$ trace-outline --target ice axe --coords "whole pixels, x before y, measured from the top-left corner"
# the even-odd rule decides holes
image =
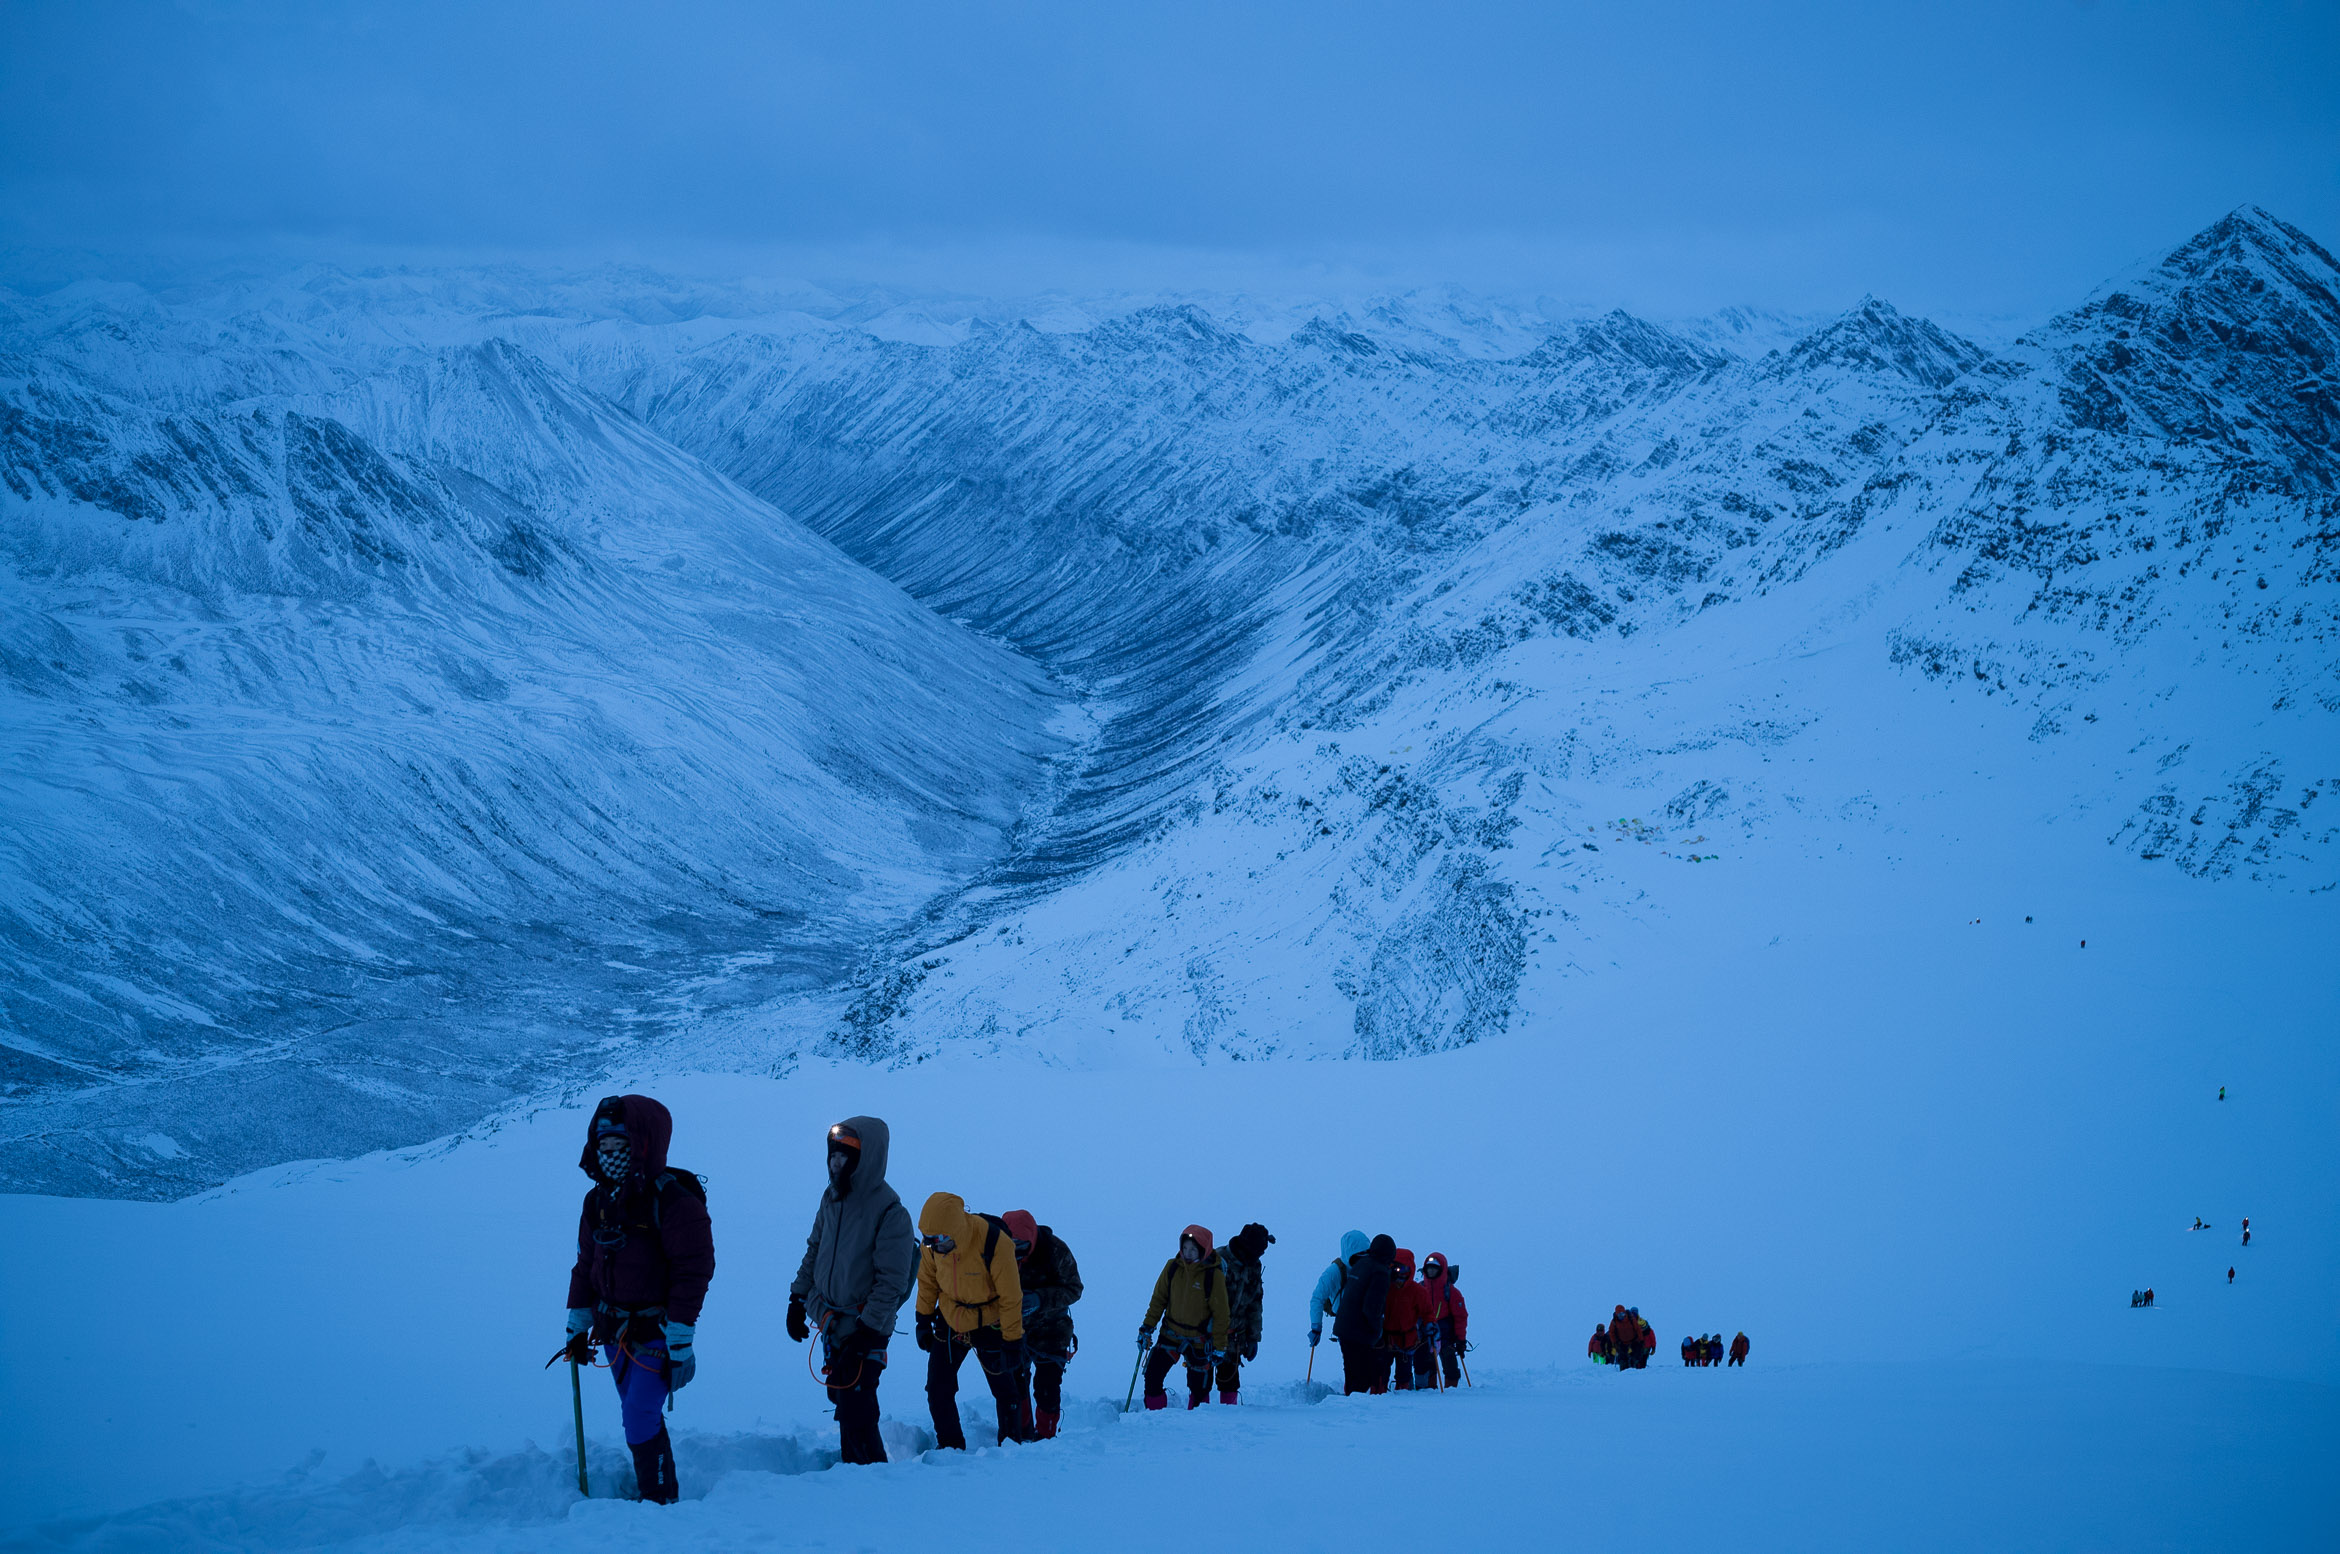
[[[577,1455],[577,1470],[580,1495],[590,1499],[585,1458],[585,1441],[582,1414],[581,1379],[578,1361],[572,1357],[569,1362],[572,1384],[572,1395]],[[546,1368],[570,1354],[570,1345],[564,1345],[546,1364]]]
[[[1133,1373],[1128,1394],[1125,1398],[1124,1413],[1130,1411],[1135,1395],[1135,1390],[1147,1351],[1151,1343],[1151,1333],[1141,1333],[1138,1342],[1138,1358],[1133,1367]]]

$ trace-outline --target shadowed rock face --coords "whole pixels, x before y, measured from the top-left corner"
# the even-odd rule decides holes
[[[2183,629],[2245,643],[2278,708],[2314,698],[2333,672],[2335,266],[2321,248],[2262,212],[2242,211],[1997,355],[1875,299],[1757,360],[1619,313],[1504,351],[1424,333],[1394,303],[1258,339],[1197,306],[1142,308],[1072,334],[979,320],[946,345],[902,344],[838,322],[732,327],[499,278],[486,311],[346,285],[228,314],[14,307],[0,405],[10,613],[0,647],[18,759],[0,928],[16,1137],[63,1141],[9,1154],[16,1180],[82,1190],[155,1191],[265,1160],[414,1140],[596,1063],[610,1038],[701,1029],[707,1016],[821,986],[850,995],[826,1049],[894,1061],[963,1041],[1044,1047],[1077,1010],[1111,1012],[1103,1035],[1190,1056],[1407,1055],[1483,1039],[1516,1019],[1531,924],[1555,910],[1518,862],[1544,786],[1619,767],[1600,739],[1496,730],[1518,665],[1567,649],[1627,654],[1794,588],[1841,603],[1891,598],[1890,666],[1916,679],[2022,700],[2038,741],[2086,715],[2091,690]],[[2209,879],[2270,868],[2313,831],[2297,752],[2201,748],[2133,806],[2119,845]],[[1269,971],[1193,915],[1206,873],[1269,877],[1304,858]],[[1820,715],[1790,708],[1678,734],[1664,750],[1780,746]],[[1686,827],[1752,801],[1719,771],[1664,777]],[[1319,1024],[1300,1035],[1261,1014],[1263,975],[1305,980]],[[1096,938],[1134,900],[1164,923],[1153,949]],[[257,1127],[210,1126],[230,1085],[256,1096]],[[1127,893],[1068,908],[1109,871],[1143,869]],[[1130,1036],[1140,1005],[1177,1017]]]

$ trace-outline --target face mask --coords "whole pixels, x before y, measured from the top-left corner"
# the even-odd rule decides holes
[[[623,1181],[630,1172],[631,1162],[630,1146],[622,1135],[605,1135],[597,1144],[597,1159],[603,1181],[613,1183]]]
[[[833,1190],[841,1197],[849,1192],[855,1157],[845,1150],[830,1151],[827,1161],[828,1177]]]

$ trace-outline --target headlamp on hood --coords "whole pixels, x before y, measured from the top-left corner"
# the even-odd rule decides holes
[[[849,1192],[852,1179],[861,1157],[862,1141],[857,1130],[842,1122],[828,1129],[826,1145],[828,1174],[833,1189],[842,1196]]]

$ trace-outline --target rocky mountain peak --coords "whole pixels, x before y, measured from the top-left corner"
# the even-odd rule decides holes
[[[2020,342],[2019,351],[2047,358],[2073,425],[2094,430],[2151,432],[2189,442],[2215,442],[2320,488],[2340,484],[2340,262],[2304,233],[2255,206],[2238,208],[2163,256],[2103,287],[2095,297]]]
[[[1875,295],[1865,295],[1853,309],[1773,358],[1772,371],[1775,376],[1789,376],[1831,366],[1868,373],[1897,375],[1927,389],[1940,389],[1990,357],[1985,349],[1922,318],[1908,316]]]
[[[1697,343],[1619,309],[1573,325],[1552,337],[1523,360],[1531,366],[1565,367],[1596,359],[1629,364],[1668,376],[1691,375],[1727,365],[1736,358]]]

